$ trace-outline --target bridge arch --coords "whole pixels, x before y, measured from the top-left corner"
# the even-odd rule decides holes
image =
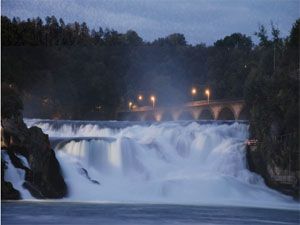
[[[192,112],[188,111],[182,111],[181,114],[180,114],[178,119],[181,120],[194,120],[194,118]]]
[[[150,107],[139,107],[131,110],[130,112],[126,111],[120,111],[117,115],[119,119],[131,120],[154,121],[187,120],[195,120],[199,119],[208,120],[248,120],[250,115],[249,110],[246,106],[244,100],[222,100],[218,101],[212,101],[208,103],[207,101],[199,101],[189,102],[185,104],[176,106],[168,107],[158,107],[154,109]]]
[[[161,121],[172,121],[173,119],[172,113],[168,111],[166,111],[162,114]]]
[[[235,116],[234,112],[230,107],[226,106],[222,108],[219,113],[216,119],[219,120],[235,120]]]
[[[201,112],[199,118],[201,120],[214,120],[213,111],[209,108],[204,108]]]
[[[149,112],[145,114],[147,115],[144,116],[144,121],[156,121],[156,120],[155,116],[153,112]]]
[[[249,120],[250,116],[250,113],[248,108],[244,106],[240,112],[238,116],[238,120]]]
[[[127,118],[129,121],[139,121],[140,119],[140,118],[138,114],[139,113],[130,113]]]
[[[190,111],[193,116],[194,121],[195,120],[199,120],[200,115],[201,111],[201,109],[199,108],[193,108],[195,109],[191,108]]]

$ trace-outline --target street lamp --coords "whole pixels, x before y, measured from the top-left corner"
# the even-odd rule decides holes
[[[143,100],[143,95],[138,95],[138,100],[141,101]]]
[[[197,93],[197,89],[196,88],[192,88],[191,91],[192,96],[192,100],[194,100],[194,95],[195,97]]]
[[[210,94],[210,90],[208,89],[205,90],[205,94],[207,97],[208,104],[209,102]]]
[[[156,99],[154,95],[152,95],[151,97],[150,95],[150,101],[152,102],[153,110],[155,106]]]
[[[133,104],[131,101],[128,103],[129,110],[131,110],[131,108]]]

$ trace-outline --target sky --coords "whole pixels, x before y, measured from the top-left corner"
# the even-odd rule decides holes
[[[283,37],[287,36],[295,20],[300,17],[300,0],[1,0],[1,14],[10,17],[19,17],[22,19],[37,17],[46,18],[44,17],[54,15],[58,18],[62,18],[66,22],[86,22],[90,28],[96,28],[100,27],[113,29],[123,33],[130,29],[135,31],[146,41],[152,41],[160,37],[164,37],[173,33],[180,33],[184,34],[188,43],[194,45],[200,43],[204,43],[211,46],[215,41],[235,32],[239,32],[251,36],[255,43],[257,40],[254,36],[254,32],[258,30],[259,24],[263,24],[269,29],[271,21],[279,28]]]

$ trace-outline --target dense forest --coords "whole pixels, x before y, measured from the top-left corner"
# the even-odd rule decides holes
[[[90,112],[97,111],[105,118],[113,118],[117,107],[126,107],[129,100],[135,100],[138,93],[147,96],[154,93],[158,98],[157,104],[163,105],[180,103],[191,100],[190,91],[192,85],[200,89],[198,99],[204,98],[203,91],[205,87],[210,87],[212,94],[211,99],[230,98],[243,98],[244,84],[250,71],[254,45],[250,37],[236,33],[216,42],[213,46],[208,47],[203,44],[192,46],[187,44],[183,34],[172,34],[164,38],[159,38],[151,43],[143,41],[135,31],[130,30],[124,34],[108,29],[89,30],[85,23],[80,23],[65,24],[63,20],[51,16],[43,20],[39,18],[22,21],[17,18],[10,19],[3,16],[1,20],[2,30],[2,83],[14,85],[21,92],[25,103],[25,115],[33,117],[68,118],[76,119],[88,117]],[[144,104],[148,104],[145,98]]]
[[[61,19],[51,16],[44,19],[34,18],[23,21],[18,18],[10,19],[2,15],[1,19],[2,35],[2,84],[17,89],[23,99],[25,110],[25,116],[43,118],[57,118],[78,119],[87,118],[96,112],[100,119],[114,119],[116,110],[120,108],[126,108],[129,100],[135,100],[138,93],[147,96],[154,94],[158,97],[157,105],[175,104],[191,100],[190,91],[191,87],[197,87],[200,91],[196,99],[201,99],[205,98],[203,91],[207,86],[211,89],[211,99],[238,98],[244,98],[247,102],[253,121],[259,122],[263,128],[252,132],[256,134],[265,129],[271,130],[271,117],[278,122],[276,129],[284,133],[298,131],[299,81],[299,18],[294,24],[288,37],[282,38],[278,29],[272,23],[270,27],[271,38],[265,26],[260,26],[255,34],[259,39],[259,43],[255,45],[249,37],[238,32],[217,41],[211,46],[200,44],[194,46],[187,44],[183,34],[176,33],[147,43],[134,31],[130,30],[123,34],[111,29],[90,30],[86,23],[81,23],[76,22],[67,24]],[[149,104],[146,98],[143,104]]]

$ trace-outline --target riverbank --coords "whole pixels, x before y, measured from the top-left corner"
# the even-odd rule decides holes
[[[293,197],[296,201],[300,202],[300,192],[299,179],[300,175],[299,171],[286,170],[291,168],[289,165],[285,167],[286,169],[283,169],[277,162],[277,166],[275,159],[270,156],[266,149],[261,149],[260,145],[254,144],[256,145],[248,145],[246,151],[246,156],[249,170],[254,172],[262,176],[267,186],[278,191],[282,193]]]

